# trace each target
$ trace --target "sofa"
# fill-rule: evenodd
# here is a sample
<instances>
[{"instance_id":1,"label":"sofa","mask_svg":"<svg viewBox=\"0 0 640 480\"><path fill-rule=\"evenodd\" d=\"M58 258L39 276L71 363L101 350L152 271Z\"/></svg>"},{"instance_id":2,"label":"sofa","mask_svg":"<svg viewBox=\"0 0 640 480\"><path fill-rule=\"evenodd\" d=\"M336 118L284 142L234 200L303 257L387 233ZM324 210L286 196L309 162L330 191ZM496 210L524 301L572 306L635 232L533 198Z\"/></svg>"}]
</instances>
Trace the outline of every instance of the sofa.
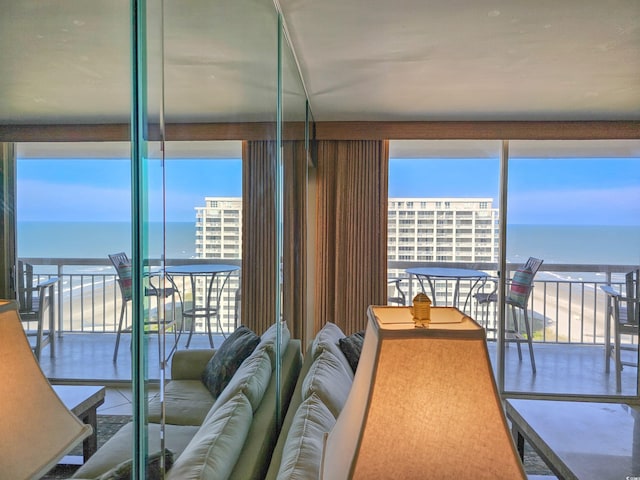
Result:
<instances>
[{"instance_id":1,"label":"sofa","mask_svg":"<svg viewBox=\"0 0 640 480\"><path fill-rule=\"evenodd\" d=\"M203 371L210 365L216 351L212 349L200 350L180 350L174 354L171 365L171 379L165 387L165 460L170 467L165 478L183 480L188 478L229 479L245 480L265 477L278 434L276 419L275 324L260 339L248 357L243 361L217 396L213 395L203 380ZM73 478L94 479L128 478L126 473L131 464L133 422L123 427L111 438L82 466L74 473ZM280 419L284 416L301 368L302 360L300 341L289 337L288 329L282 328L282 349ZM158 458L155 452L160 452L160 400L156 398L148 403L148 450L154 459Z\"/></svg>"},{"instance_id":2,"label":"sofa","mask_svg":"<svg viewBox=\"0 0 640 480\"><path fill-rule=\"evenodd\" d=\"M327 323L318 333L307 349L302 367L285 416L266 477L267 480L317 480L319 476L325 434L331 430L346 401L352 385L362 344L363 334L359 333L346 337L339 327L332 323Z\"/></svg>"},{"instance_id":3,"label":"sofa","mask_svg":"<svg viewBox=\"0 0 640 480\"><path fill-rule=\"evenodd\" d=\"M328 323L309 344L303 362L300 341L290 338L287 328L282 331L282 350L280 417L283 421L279 432L276 424L275 328L268 329L252 352L242 363L219 395L213 396L203 381L202 374L214 356L215 350L182 350L175 353L171 366L171 379L165 387L165 448L169 451L167 479L234 479L238 480L267 479L318 479L324 435L331 430L348 396L357 364L358 348L347 357L340 345L348 339L335 324ZM103 480L117 478L126 466L130 468L132 429L131 423L124 426L108 441L74 474L74 478ZM160 450L160 401L154 398L148 408L149 446L150 458L158 459Z\"/></svg>"}]
</instances>

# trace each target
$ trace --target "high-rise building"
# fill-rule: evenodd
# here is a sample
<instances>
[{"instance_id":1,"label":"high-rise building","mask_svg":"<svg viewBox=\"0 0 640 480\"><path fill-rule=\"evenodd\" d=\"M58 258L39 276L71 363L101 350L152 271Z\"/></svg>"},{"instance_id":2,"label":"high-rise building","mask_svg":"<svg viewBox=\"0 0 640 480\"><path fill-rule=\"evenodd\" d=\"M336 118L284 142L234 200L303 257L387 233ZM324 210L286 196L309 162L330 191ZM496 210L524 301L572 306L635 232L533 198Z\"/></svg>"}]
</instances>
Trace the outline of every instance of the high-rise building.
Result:
<instances>
[{"instance_id":1,"label":"high-rise building","mask_svg":"<svg viewBox=\"0 0 640 480\"><path fill-rule=\"evenodd\" d=\"M390 198L388 210L388 261L460 262L496 262L498 257L498 209L492 207L492 198Z\"/></svg>"},{"instance_id":2,"label":"high-rise building","mask_svg":"<svg viewBox=\"0 0 640 480\"><path fill-rule=\"evenodd\" d=\"M205 207L196 207L196 257L201 258L234 259L241 259L242 238L241 234L242 216L242 197L205 197Z\"/></svg>"},{"instance_id":3,"label":"high-rise building","mask_svg":"<svg viewBox=\"0 0 640 480\"><path fill-rule=\"evenodd\" d=\"M240 260L242 248L242 197L206 197L204 206L196 206L196 230L195 249L197 258L207 259ZM236 274L231 274L223 286L224 275L220 275L215 280L219 283L214 290L214 294L218 294L218 288L222 288L220 296L220 323L224 332L233 331L239 322L240 314L240 277ZM197 297L195 301L199 304L204 304L207 290L205 282L198 278L199 282L196 287ZM195 331L205 332L205 324L199 319Z\"/></svg>"},{"instance_id":4,"label":"high-rise building","mask_svg":"<svg viewBox=\"0 0 640 480\"><path fill-rule=\"evenodd\" d=\"M424 198L390 198L388 210L388 235L387 252L389 261L434 262L496 262L498 257L498 209L493 207L493 198ZM196 208L196 254L198 258L221 259L240 259L242 248L242 197L205 197L205 206ZM239 316L239 303L236 304L236 295L239 291L239 276L232 276L226 286L221 305L221 321L225 331L232 331ZM402 276L403 270L390 268L389 273L391 277ZM199 287L200 295L204 295L204 287ZM197 325L195 329L202 331L203 325Z\"/></svg>"},{"instance_id":5,"label":"high-rise building","mask_svg":"<svg viewBox=\"0 0 640 480\"><path fill-rule=\"evenodd\" d=\"M390 198L388 209L388 232L387 255L389 263L388 275L390 279L405 279L401 285L408 290L402 293L416 293L419 288L415 278L408 278L404 268L398 268L392 262L497 262L499 241L498 216L498 209L493 207L493 198ZM461 298L468 298L474 283L462 282L456 287L446 282L435 282L434 287L437 302L444 302L452 290L459 292ZM389 298L398 296L395 284L391 282L388 287Z\"/></svg>"}]
</instances>

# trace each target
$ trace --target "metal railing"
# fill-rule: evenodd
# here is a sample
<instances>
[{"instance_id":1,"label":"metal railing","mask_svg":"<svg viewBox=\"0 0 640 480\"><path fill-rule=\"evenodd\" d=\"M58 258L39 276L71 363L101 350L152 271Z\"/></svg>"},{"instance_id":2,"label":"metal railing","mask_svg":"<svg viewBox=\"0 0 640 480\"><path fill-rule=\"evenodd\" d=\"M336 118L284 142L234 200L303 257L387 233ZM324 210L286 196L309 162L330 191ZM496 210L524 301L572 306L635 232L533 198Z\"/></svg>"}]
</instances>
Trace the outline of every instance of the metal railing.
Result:
<instances>
[{"instance_id":1,"label":"metal railing","mask_svg":"<svg viewBox=\"0 0 640 480\"><path fill-rule=\"evenodd\" d=\"M533 292L529 300L529 310L533 323L534 341L553 343L604 344L605 319L607 314L607 299L600 285L612 285L619 290L624 286L624 274L636 268L636 265L598 265L550 264L544 263L535 278ZM115 271L107 259L47 258L21 258L34 266L34 281L40 281L56 275L60 280L57 293L58 333L73 332L110 333L116 332L122 301ZM407 268L423 266L469 268L484 271L495 278L497 267L496 263L458 262L421 262L389 261L389 278L403 278L402 286L408 303L420 289L416 278L411 278L404 272ZM225 288L222 301L223 329L226 334L235 327L239 305L237 291L239 283L230 282ZM483 285L463 280L460 284L461 308L480 321L485 315L484 306L477 304L473 295L479 288L491 289L493 285L488 282ZM202 263L241 264L241 260L217 259L168 260L171 265ZM436 294L443 303L453 294L454 286L453 281L439 281ZM190 288L187 277L175 277L175 281L184 301L190 301ZM494 325L497 317L496 303L490 303L486 312L488 326ZM509 264L508 271L515 270L520 264ZM151 268L159 264L151 262ZM463 304L468 294L468 303Z\"/></svg>"},{"instance_id":2,"label":"metal railing","mask_svg":"<svg viewBox=\"0 0 640 480\"><path fill-rule=\"evenodd\" d=\"M550 264L544 263L534 279L534 287L529 299L528 310L532 322L533 338L534 342L585 344L605 344L605 327L608 311L607 298L600 285L612 285L619 290L623 289L624 281L624 274L638 267L634 265L570 264ZM482 323L486 323L488 339L495 338L495 327L498 313L496 301L488 304L477 304L474 294L479 291L489 292L493 290L494 284L491 280L477 283L473 280L460 280L460 303L459 307ZM492 279L497 279L497 263L429 262L409 262L389 261L389 278L404 278L402 283L408 303L421 289L416 277L411 277L405 272L406 268L429 266L438 267L468 268L487 272ZM455 288L453 280L438 280L436 294L438 304L445 304L451 297ZM508 264L507 279L510 272L518 268L521 264ZM396 286L390 283L390 289ZM395 296L391 290L389 296Z\"/></svg>"},{"instance_id":3,"label":"metal railing","mask_svg":"<svg viewBox=\"0 0 640 480\"><path fill-rule=\"evenodd\" d=\"M122 297L117 280L117 273L108 259L50 258L20 258L26 263L34 266L34 284L54 276L59 279L56 292L57 308L57 330L59 335L66 333L116 333L122 306ZM215 331L213 333L228 333L234 330L237 322L239 306L238 302L239 274L235 274L224 287L221 299L221 323L223 332ZM180 315L180 302L187 304L193 301L190 281L188 276L174 276L170 280L179 291L176 313ZM240 265L241 259L187 259L185 260L172 260L166 263L173 265L222 263ZM149 302L149 315L157 315L155 302ZM175 299L169 297L165 306L167 312L172 311L171 301ZM150 261L149 265L150 271L159 266L159 261ZM216 328L217 322L211 322L212 328Z\"/></svg>"}]
</instances>

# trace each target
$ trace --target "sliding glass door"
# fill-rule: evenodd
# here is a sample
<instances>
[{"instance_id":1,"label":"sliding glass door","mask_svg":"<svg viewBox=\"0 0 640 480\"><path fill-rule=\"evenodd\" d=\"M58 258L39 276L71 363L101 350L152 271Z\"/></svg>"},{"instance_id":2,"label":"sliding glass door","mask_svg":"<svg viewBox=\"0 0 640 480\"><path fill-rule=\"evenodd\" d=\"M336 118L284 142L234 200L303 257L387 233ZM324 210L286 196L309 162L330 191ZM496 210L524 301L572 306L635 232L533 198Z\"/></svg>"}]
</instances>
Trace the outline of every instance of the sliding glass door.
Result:
<instances>
[{"instance_id":1,"label":"sliding glass door","mask_svg":"<svg viewBox=\"0 0 640 480\"><path fill-rule=\"evenodd\" d=\"M467 141L392 141L389 182L388 255L388 303L407 305L418 291L424 291L439 305L457 306L485 327L489 349L500 389L508 394L610 397L638 395L637 345L638 333L633 327L616 334L616 325L634 304L621 300L617 319L613 291L623 296L635 293L633 274L640 268L640 211L637 207L640 181L640 144L636 141Z\"/></svg>"},{"instance_id":2,"label":"sliding glass door","mask_svg":"<svg viewBox=\"0 0 640 480\"><path fill-rule=\"evenodd\" d=\"M638 369L616 365L616 345L625 363L637 363L637 331L621 335L616 343L613 298L605 292L607 285L624 295L628 288L624 277L640 267L640 211L637 207L640 199L640 144L636 141L510 141L507 179L506 256L510 280L531 256L544 261L533 279L533 287L520 306L506 305L505 390L541 394L580 395L615 395L638 396ZM514 297L518 286L506 285L504 295ZM616 380L616 369L620 369L621 381ZM621 302L620 307L626 311L627 305Z\"/></svg>"}]
</instances>

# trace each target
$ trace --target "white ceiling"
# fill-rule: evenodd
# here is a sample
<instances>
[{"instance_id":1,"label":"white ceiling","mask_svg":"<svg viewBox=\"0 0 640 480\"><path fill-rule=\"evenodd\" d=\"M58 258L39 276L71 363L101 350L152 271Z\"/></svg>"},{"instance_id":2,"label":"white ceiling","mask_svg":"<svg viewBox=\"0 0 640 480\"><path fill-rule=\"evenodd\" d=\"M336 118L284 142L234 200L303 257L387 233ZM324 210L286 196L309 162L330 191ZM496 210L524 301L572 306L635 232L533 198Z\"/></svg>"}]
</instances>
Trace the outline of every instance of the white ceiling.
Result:
<instances>
[{"instance_id":1,"label":"white ceiling","mask_svg":"<svg viewBox=\"0 0 640 480\"><path fill-rule=\"evenodd\" d=\"M280 0L311 99L315 117L320 120L621 120L640 119L640 0L630 0Z\"/></svg>"},{"instance_id":2,"label":"white ceiling","mask_svg":"<svg viewBox=\"0 0 640 480\"><path fill-rule=\"evenodd\" d=\"M316 120L640 120L640 0L279 0L297 55ZM129 0L61 0L57 2L0 0L0 124L107 122L130 121ZM164 72L167 121L272 120L275 85L275 21L270 0L194 0L188 1L165 0ZM151 103L160 98L158 64L149 65ZM296 90L289 81L285 88Z\"/></svg>"}]
</instances>

